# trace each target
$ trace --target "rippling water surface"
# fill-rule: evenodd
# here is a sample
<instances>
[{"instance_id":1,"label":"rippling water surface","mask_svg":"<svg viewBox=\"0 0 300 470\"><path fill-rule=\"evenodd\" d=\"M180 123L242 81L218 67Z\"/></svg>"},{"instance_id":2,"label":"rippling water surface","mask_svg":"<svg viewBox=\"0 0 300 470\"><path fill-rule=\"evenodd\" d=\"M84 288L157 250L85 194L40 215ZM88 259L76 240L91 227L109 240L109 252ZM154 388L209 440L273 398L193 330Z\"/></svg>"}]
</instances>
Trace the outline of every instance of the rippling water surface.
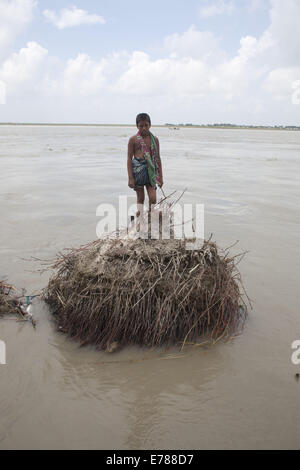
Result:
<instances>
[{"instance_id":1,"label":"rippling water surface","mask_svg":"<svg viewBox=\"0 0 300 470\"><path fill-rule=\"evenodd\" d=\"M0 365L0 448L119 449L257 449L300 448L300 384L294 379L300 368L291 363L292 341L300 339L299 300L300 223L300 132L191 129L172 130L165 128L152 128L160 140L166 193L187 188L183 202L205 203L205 234L224 248L240 240L231 253L249 252L239 266L244 283L253 305L244 333L229 344L217 344L213 349L187 348L181 354L177 349L152 351L135 348L127 348L113 355L96 352L93 347L80 348L55 330L47 307L38 300L34 302L33 313L38 322L36 331L28 324L9 319L0 319L0 337L7 345L7 365ZM19 287L25 287L29 293L37 292L46 285L49 274L35 272L41 265L30 257L50 259L63 248L84 244L96 238L96 207L103 202L117 204L119 195L135 196L127 185L127 140L135 132L134 128L116 127L70 127L0 126L0 242L0 278L5 277Z\"/></svg>"}]
</instances>

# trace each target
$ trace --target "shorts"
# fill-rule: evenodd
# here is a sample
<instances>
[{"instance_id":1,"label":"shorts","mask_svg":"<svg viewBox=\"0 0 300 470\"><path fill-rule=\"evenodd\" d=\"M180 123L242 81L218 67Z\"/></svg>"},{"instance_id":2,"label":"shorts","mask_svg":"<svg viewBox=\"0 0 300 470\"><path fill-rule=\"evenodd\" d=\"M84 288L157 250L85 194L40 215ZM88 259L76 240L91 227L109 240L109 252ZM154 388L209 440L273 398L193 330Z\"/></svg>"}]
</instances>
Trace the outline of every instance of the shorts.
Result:
<instances>
[{"instance_id":1,"label":"shorts","mask_svg":"<svg viewBox=\"0 0 300 470\"><path fill-rule=\"evenodd\" d=\"M149 179L147 161L144 159L142 159L134 157L132 160L132 165L134 181L135 183L134 190L143 189L145 185L150 185L150 181ZM157 189L156 185L155 187L155 191Z\"/></svg>"}]
</instances>

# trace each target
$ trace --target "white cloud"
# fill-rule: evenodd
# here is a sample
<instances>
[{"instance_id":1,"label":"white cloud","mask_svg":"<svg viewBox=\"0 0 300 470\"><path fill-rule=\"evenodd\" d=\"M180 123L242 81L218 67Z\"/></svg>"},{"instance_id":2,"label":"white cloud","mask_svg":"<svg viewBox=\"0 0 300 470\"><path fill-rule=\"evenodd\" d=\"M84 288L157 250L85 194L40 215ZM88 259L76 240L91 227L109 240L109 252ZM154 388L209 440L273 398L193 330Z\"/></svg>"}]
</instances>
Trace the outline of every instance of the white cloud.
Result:
<instances>
[{"instance_id":1,"label":"white cloud","mask_svg":"<svg viewBox=\"0 0 300 470\"><path fill-rule=\"evenodd\" d=\"M219 43L219 39L214 36L214 34L209 31L198 31L193 24L188 30L181 34L176 33L166 37L164 41L164 48L173 58L180 57L192 57L197 59L201 59L205 61L212 62L220 61L225 56L224 52L220 49Z\"/></svg>"},{"instance_id":2,"label":"white cloud","mask_svg":"<svg viewBox=\"0 0 300 470\"><path fill-rule=\"evenodd\" d=\"M21 49L18 53L14 53L11 57L4 61L0 69L0 78L5 84L8 96L11 93L24 91L24 86L30 89L38 88L40 84L39 80L44 75L43 64L48 54L48 51L35 42L29 42L26 47Z\"/></svg>"},{"instance_id":3,"label":"white cloud","mask_svg":"<svg viewBox=\"0 0 300 470\"><path fill-rule=\"evenodd\" d=\"M268 59L273 60L274 64L278 67L280 65L292 66L299 65L300 61L299 57L300 43L300 31L299 27L300 9L300 0L271 0L271 23L268 31L276 43L276 47L274 47L273 56Z\"/></svg>"},{"instance_id":4,"label":"white cloud","mask_svg":"<svg viewBox=\"0 0 300 470\"><path fill-rule=\"evenodd\" d=\"M295 92L296 86L295 86L300 78L300 65L299 67L285 68L279 68L271 71L268 75L264 83L264 89L273 95L274 99L282 101L283 100L291 100Z\"/></svg>"},{"instance_id":5,"label":"white cloud","mask_svg":"<svg viewBox=\"0 0 300 470\"><path fill-rule=\"evenodd\" d=\"M149 54L139 51L134 51L128 63L128 68L118 81L114 89L116 91L136 95L156 96L177 94L186 95L202 95L209 89L209 71L207 66L203 61L190 58L173 58L159 59L151 61Z\"/></svg>"},{"instance_id":6,"label":"white cloud","mask_svg":"<svg viewBox=\"0 0 300 470\"><path fill-rule=\"evenodd\" d=\"M299 105L300 103L300 80L295 80L292 85L293 92L292 95L292 104L297 105Z\"/></svg>"},{"instance_id":7,"label":"white cloud","mask_svg":"<svg viewBox=\"0 0 300 470\"><path fill-rule=\"evenodd\" d=\"M271 23L267 30L262 37L260 41L267 37L271 45L263 57L269 69L263 84L263 90L267 91L274 100L290 102L294 93L292 85L300 79L300 58L299 54L300 46L300 32L299 28L300 6L299 0L286 0L283 2L280 0L270 0L271 7L270 12Z\"/></svg>"},{"instance_id":8,"label":"white cloud","mask_svg":"<svg viewBox=\"0 0 300 470\"><path fill-rule=\"evenodd\" d=\"M102 16L95 14L91 14L86 11L73 6L71 9L63 8L58 14L51 10L44 10L43 14L47 20L57 27L58 29L62 29L86 24L104 24L105 20Z\"/></svg>"},{"instance_id":9,"label":"white cloud","mask_svg":"<svg viewBox=\"0 0 300 470\"><path fill-rule=\"evenodd\" d=\"M240 43L241 46L238 52L238 60L244 63L253 60L253 59L261 61L262 56L263 58L263 63L265 60L265 53L269 53L270 49L276 44L274 40L268 31L267 31L258 39L252 36L246 36L241 38ZM256 64L259 65L259 62Z\"/></svg>"},{"instance_id":10,"label":"white cloud","mask_svg":"<svg viewBox=\"0 0 300 470\"><path fill-rule=\"evenodd\" d=\"M62 86L64 93L68 96L77 94L84 96L94 95L101 90L105 81L105 77L103 71L104 66L102 62L97 63L91 60L89 56L85 54L79 54L75 59L71 59L68 61L63 75Z\"/></svg>"},{"instance_id":11,"label":"white cloud","mask_svg":"<svg viewBox=\"0 0 300 470\"><path fill-rule=\"evenodd\" d=\"M97 62L92 60L87 54L79 54L74 58L63 62L54 57L50 57L47 50L35 42L29 42L26 47L15 53L5 60L0 68L0 80L5 86L8 96L20 96L26 92L26 96L36 99L37 92L49 97L55 97L63 102L66 99L72 98L76 101L80 97L90 97L99 95L103 88L106 82L106 75L116 74L116 66L119 74L122 69L120 65L124 63L124 57L116 54L114 54Z\"/></svg>"},{"instance_id":12,"label":"white cloud","mask_svg":"<svg viewBox=\"0 0 300 470\"><path fill-rule=\"evenodd\" d=\"M6 104L6 85L1 79L0 82L0 104Z\"/></svg>"},{"instance_id":13,"label":"white cloud","mask_svg":"<svg viewBox=\"0 0 300 470\"><path fill-rule=\"evenodd\" d=\"M120 77L114 89L120 92L135 95L160 96L165 95L170 96L206 96L213 95L228 101L233 101L241 96L253 82L258 83L269 70L264 63L264 54L273 44L268 32L258 39L249 35L241 39L240 48L236 56L232 58L228 58L225 53L218 49L218 41L211 33L198 31L193 26L181 35L175 34L166 38L164 44L165 48L171 55L167 58L152 60L150 56L141 51L135 51L129 59L127 69ZM210 60L211 54L214 58L219 60Z\"/></svg>"},{"instance_id":14,"label":"white cloud","mask_svg":"<svg viewBox=\"0 0 300 470\"><path fill-rule=\"evenodd\" d=\"M199 8L199 11L200 17L206 18L224 14L231 15L235 9L235 5L233 1L234 0L218 0L214 2L210 1L206 5Z\"/></svg>"},{"instance_id":15,"label":"white cloud","mask_svg":"<svg viewBox=\"0 0 300 470\"><path fill-rule=\"evenodd\" d=\"M241 38L239 48L231 57L223 50L221 41L211 31L200 31L193 25L185 31L167 36L162 42L160 55L155 58L141 50L132 52L122 51L95 60L87 54L81 53L65 61L49 56L48 51L35 42L31 42L8 58L0 67L0 87L4 83L4 91L0 89L0 102L5 100L5 91L10 104L5 110L15 109L19 120L19 112L31 111L33 102L43 117L52 111L54 120L74 121L74 114L77 121L113 121L131 113L126 110L155 109L162 120L186 120L190 122L231 121L265 123L278 123L283 119L299 124L299 107L292 105L292 95L299 99L300 63L299 59L300 31L296 26L300 11L300 0L285 0L285 9L280 0L270 0L270 24L264 33L257 37L249 35ZM104 117L100 117L99 110L100 106ZM217 2L220 7L226 2ZM26 120L39 120L30 117Z\"/></svg>"},{"instance_id":16,"label":"white cloud","mask_svg":"<svg viewBox=\"0 0 300 470\"><path fill-rule=\"evenodd\" d=\"M0 50L6 47L14 40L16 36L24 30L24 29L30 22L32 20L34 8L36 5L36 0L0 0Z\"/></svg>"}]
</instances>

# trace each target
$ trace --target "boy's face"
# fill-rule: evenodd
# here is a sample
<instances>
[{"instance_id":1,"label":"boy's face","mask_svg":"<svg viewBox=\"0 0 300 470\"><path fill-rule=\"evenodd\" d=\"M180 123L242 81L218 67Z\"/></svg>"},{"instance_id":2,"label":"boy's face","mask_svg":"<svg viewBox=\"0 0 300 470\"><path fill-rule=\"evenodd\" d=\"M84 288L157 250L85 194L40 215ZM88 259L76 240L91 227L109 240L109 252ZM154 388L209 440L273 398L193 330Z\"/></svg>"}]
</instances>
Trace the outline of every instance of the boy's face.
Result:
<instances>
[{"instance_id":1,"label":"boy's face","mask_svg":"<svg viewBox=\"0 0 300 470\"><path fill-rule=\"evenodd\" d=\"M147 121L139 121L139 124L138 122L137 127L143 137L149 135L149 131L151 126L149 122Z\"/></svg>"}]
</instances>

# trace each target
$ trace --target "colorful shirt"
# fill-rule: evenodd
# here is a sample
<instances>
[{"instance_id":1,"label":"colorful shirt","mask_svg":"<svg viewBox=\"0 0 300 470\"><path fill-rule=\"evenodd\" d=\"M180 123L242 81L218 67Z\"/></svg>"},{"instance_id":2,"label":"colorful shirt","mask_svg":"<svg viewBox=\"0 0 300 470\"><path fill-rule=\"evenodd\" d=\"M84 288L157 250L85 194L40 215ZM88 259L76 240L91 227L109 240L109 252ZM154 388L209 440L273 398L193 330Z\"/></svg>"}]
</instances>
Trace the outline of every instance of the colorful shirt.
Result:
<instances>
[{"instance_id":1,"label":"colorful shirt","mask_svg":"<svg viewBox=\"0 0 300 470\"><path fill-rule=\"evenodd\" d=\"M137 134L137 139L141 146L143 153L145 159L146 159L147 163L149 179L151 186L156 187L156 183L160 184L160 175L158 161L158 154L156 141L154 136L150 131L150 153L139 131Z\"/></svg>"}]
</instances>

